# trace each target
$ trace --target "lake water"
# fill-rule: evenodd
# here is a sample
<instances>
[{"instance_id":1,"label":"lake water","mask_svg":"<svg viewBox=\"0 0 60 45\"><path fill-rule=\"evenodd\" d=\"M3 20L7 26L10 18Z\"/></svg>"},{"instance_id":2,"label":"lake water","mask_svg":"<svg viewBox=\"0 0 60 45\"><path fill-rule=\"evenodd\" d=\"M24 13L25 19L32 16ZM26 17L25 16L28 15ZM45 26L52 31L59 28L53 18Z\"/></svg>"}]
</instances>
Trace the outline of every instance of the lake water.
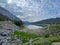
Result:
<instances>
[{"instance_id":1,"label":"lake water","mask_svg":"<svg viewBox=\"0 0 60 45\"><path fill-rule=\"evenodd\" d=\"M26 27L30 29L37 29L42 28L44 27L40 26L33 25L28 22L23 22L25 26Z\"/></svg>"},{"instance_id":2,"label":"lake water","mask_svg":"<svg viewBox=\"0 0 60 45\"><path fill-rule=\"evenodd\" d=\"M31 29L35 29L44 28L42 26L30 25L26 25L27 28Z\"/></svg>"}]
</instances>

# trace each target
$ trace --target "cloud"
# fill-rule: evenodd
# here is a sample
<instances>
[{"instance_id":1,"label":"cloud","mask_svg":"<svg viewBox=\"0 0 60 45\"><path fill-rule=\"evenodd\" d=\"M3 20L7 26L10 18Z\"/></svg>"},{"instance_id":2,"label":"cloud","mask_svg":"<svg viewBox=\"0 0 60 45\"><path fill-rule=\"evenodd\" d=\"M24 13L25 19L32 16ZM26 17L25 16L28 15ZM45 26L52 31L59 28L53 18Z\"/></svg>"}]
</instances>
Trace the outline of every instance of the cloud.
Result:
<instances>
[{"instance_id":1,"label":"cloud","mask_svg":"<svg viewBox=\"0 0 60 45\"><path fill-rule=\"evenodd\" d=\"M0 5L11 12L12 13L18 17L22 20L24 21L28 21L33 22L43 20L45 19L59 17L60 15L60 0L9 0L3 1L5 0L0 0L1 1Z\"/></svg>"},{"instance_id":2,"label":"cloud","mask_svg":"<svg viewBox=\"0 0 60 45\"><path fill-rule=\"evenodd\" d=\"M13 0L7 0L8 5L9 4L13 2Z\"/></svg>"}]
</instances>

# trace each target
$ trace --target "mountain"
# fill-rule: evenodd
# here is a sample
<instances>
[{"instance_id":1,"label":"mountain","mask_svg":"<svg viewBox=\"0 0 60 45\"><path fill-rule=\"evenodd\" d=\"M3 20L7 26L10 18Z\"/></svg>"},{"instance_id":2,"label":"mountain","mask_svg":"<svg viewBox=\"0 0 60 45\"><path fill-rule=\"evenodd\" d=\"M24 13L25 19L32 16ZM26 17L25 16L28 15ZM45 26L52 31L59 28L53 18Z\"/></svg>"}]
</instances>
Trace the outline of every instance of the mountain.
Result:
<instances>
[{"instance_id":1,"label":"mountain","mask_svg":"<svg viewBox=\"0 0 60 45\"><path fill-rule=\"evenodd\" d=\"M30 22L26 21L23 21L24 25L26 26L30 25Z\"/></svg>"},{"instance_id":2,"label":"mountain","mask_svg":"<svg viewBox=\"0 0 60 45\"><path fill-rule=\"evenodd\" d=\"M0 8L0 21L4 20L8 20L12 21L17 25L19 26L23 24L21 20L19 18L12 14L7 10L1 7Z\"/></svg>"},{"instance_id":3,"label":"mountain","mask_svg":"<svg viewBox=\"0 0 60 45\"><path fill-rule=\"evenodd\" d=\"M41 24L51 24L60 23L60 18L52 18L44 20L41 21L33 22L30 24L37 25L39 26Z\"/></svg>"},{"instance_id":4,"label":"mountain","mask_svg":"<svg viewBox=\"0 0 60 45\"><path fill-rule=\"evenodd\" d=\"M4 21L11 20L9 19L5 16L1 14L0 15L0 21Z\"/></svg>"}]
</instances>

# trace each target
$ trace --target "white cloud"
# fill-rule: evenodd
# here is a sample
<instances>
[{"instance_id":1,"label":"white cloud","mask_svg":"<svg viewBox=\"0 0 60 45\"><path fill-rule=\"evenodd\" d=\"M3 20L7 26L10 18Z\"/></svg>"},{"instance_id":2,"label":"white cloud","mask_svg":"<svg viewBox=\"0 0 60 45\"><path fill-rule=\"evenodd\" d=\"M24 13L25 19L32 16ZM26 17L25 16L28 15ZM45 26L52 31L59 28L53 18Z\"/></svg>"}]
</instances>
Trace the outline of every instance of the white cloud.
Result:
<instances>
[{"instance_id":1,"label":"white cloud","mask_svg":"<svg viewBox=\"0 0 60 45\"><path fill-rule=\"evenodd\" d=\"M19 17L21 19L25 21L30 21L31 23L32 21L39 21L39 20L42 20L47 18L56 17L56 16L60 16L59 12L60 13L60 3L58 3L58 1L56 0L56 1L53 1L53 0L7 0L7 5L5 5L6 3L3 4L2 2L2 5L1 5L1 3L0 3L1 6L3 5L3 7L5 7L8 10L13 13L13 14L18 15L17 17ZM9 6L6 6L9 5ZM4 1L4 0L3 0Z\"/></svg>"},{"instance_id":2,"label":"white cloud","mask_svg":"<svg viewBox=\"0 0 60 45\"><path fill-rule=\"evenodd\" d=\"M12 0L7 0L7 3L10 4L14 1Z\"/></svg>"}]
</instances>

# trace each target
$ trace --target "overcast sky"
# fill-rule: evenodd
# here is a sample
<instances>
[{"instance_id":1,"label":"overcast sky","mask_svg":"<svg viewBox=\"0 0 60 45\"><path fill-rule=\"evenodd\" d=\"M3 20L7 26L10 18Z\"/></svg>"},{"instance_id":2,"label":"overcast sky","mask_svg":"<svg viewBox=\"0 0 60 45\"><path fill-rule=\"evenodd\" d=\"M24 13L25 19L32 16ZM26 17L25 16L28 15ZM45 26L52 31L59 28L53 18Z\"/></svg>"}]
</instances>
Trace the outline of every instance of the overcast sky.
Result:
<instances>
[{"instance_id":1,"label":"overcast sky","mask_svg":"<svg viewBox=\"0 0 60 45\"><path fill-rule=\"evenodd\" d=\"M60 0L0 0L0 6L3 7L18 17L22 20L25 21L33 22L42 20L50 18L53 18L60 17Z\"/></svg>"}]
</instances>

